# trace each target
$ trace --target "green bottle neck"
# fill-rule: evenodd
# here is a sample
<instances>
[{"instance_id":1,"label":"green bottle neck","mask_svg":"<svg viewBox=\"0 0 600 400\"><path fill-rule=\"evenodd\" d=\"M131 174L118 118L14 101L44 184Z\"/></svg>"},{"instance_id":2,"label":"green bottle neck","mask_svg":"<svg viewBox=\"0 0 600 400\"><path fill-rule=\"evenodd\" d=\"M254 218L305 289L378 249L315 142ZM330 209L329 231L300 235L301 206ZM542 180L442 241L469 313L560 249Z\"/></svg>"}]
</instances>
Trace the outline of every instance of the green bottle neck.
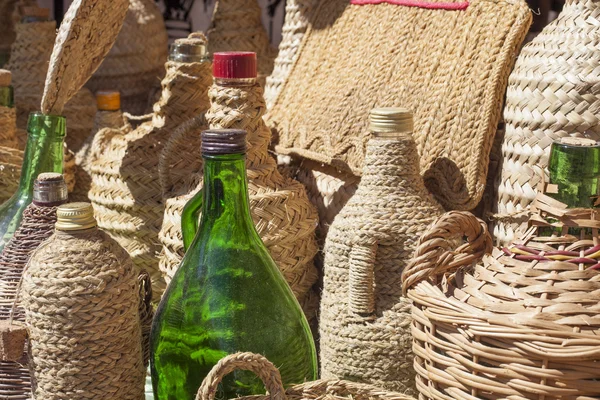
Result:
<instances>
[{"instance_id":1,"label":"green bottle neck","mask_svg":"<svg viewBox=\"0 0 600 400\"><path fill-rule=\"evenodd\" d=\"M28 137L24 155L21 174L18 191L18 197L28 199L32 198L34 181L40 173L49 172L63 173L63 155L64 153L63 144L66 133L66 121L64 117L60 116L49 116L36 113L32 113L29 118L27 132L28 130Z\"/></svg>"},{"instance_id":2,"label":"green bottle neck","mask_svg":"<svg viewBox=\"0 0 600 400\"><path fill-rule=\"evenodd\" d=\"M5 107L13 108L14 106L14 94L13 87L11 86L0 86L0 106Z\"/></svg>"},{"instance_id":3,"label":"green bottle neck","mask_svg":"<svg viewBox=\"0 0 600 400\"><path fill-rule=\"evenodd\" d=\"M200 231L212 226L218 229L211 229L211 234L223 234L228 237L231 232L246 229L250 232L255 232L255 230L250 211L245 162L245 154L229 154L204 156L204 178L202 214L200 224Z\"/></svg>"}]
</instances>

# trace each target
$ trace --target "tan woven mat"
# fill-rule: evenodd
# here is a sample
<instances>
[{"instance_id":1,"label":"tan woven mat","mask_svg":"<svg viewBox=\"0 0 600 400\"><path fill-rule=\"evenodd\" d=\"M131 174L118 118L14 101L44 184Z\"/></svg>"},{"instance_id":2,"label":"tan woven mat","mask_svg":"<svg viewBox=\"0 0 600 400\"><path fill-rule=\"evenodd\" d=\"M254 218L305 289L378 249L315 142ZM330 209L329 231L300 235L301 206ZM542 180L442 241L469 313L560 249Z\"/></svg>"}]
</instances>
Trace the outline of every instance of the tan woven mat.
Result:
<instances>
[{"instance_id":1,"label":"tan woven mat","mask_svg":"<svg viewBox=\"0 0 600 400\"><path fill-rule=\"evenodd\" d=\"M268 121L280 137L275 149L281 153L295 155L325 163L360 175L367 138L368 113L373 107L400 106L410 108L415 114L415 139L421 156L421 169L428 187L446 208L471 209L479 202L484 190L490 151L499 118L508 77L517 51L525 36L531 21L531 14L524 1L489 0L443 3L402 0L353 0L353 3L378 3L358 5L345 0L320 0L310 18L310 25L290 75L276 99Z\"/></svg>"}]
</instances>

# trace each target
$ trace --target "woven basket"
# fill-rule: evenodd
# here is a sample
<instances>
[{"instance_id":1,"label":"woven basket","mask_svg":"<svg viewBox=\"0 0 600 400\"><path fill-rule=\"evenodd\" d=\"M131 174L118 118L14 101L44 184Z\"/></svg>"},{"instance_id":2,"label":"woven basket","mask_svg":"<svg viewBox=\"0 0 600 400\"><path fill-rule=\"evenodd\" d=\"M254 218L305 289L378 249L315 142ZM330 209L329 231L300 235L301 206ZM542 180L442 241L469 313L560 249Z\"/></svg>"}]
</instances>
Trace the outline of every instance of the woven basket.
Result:
<instances>
[{"instance_id":1,"label":"woven basket","mask_svg":"<svg viewBox=\"0 0 600 400\"><path fill-rule=\"evenodd\" d=\"M415 113L415 137L421 158L421 169L428 187L446 208L473 209L483 194L487 172L489 154L500 116L502 100L515 53L524 38L531 21L531 15L524 1L425 2L421 7L411 7L415 2L399 0L352 0L320 0L309 15L310 24L299 51L298 57L269 115L269 123L278 134L277 153L300 156L360 175L364 158L368 113L373 106L403 106Z\"/></svg>"},{"instance_id":2,"label":"woven basket","mask_svg":"<svg viewBox=\"0 0 600 400\"><path fill-rule=\"evenodd\" d=\"M566 209L566 205L539 193L532 207L536 212L530 222L530 227L521 240L501 250L494 249L491 255L492 241L484 222L467 213L451 212L440 218L420 240L414 258L404 272L403 283L413 303L413 346L420 399L596 399L600 397L600 386L598 370L600 363L600 321L597 310L600 299L600 276L598 259L600 218L594 209ZM538 234L539 230L553 228L560 231L566 227L583 227L580 237L569 235L551 237ZM554 219L553 227L545 221ZM583 237L586 231L592 235Z\"/></svg>"},{"instance_id":3,"label":"woven basket","mask_svg":"<svg viewBox=\"0 0 600 400\"><path fill-rule=\"evenodd\" d=\"M370 385L338 380L319 380L289 387L284 390L280 374L276 367L264 357L253 353L237 353L221 359L205 378L196 396L196 400L214 400L218 391L218 386L225 376L239 369L253 372L262 380L268 392L268 395L243 397L237 398L244 400L366 400L412 400L411 397L398 393L390 392Z\"/></svg>"},{"instance_id":4,"label":"woven basket","mask_svg":"<svg viewBox=\"0 0 600 400\"><path fill-rule=\"evenodd\" d=\"M0 146L0 204L9 199L16 191L18 187L22 162L23 160L23 151L7 147Z\"/></svg>"},{"instance_id":5,"label":"woven basket","mask_svg":"<svg viewBox=\"0 0 600 400\"><path fill-rule=\"evenodd\" d=\"M212 129L226 128L243 129L248 132L249 149L247 154L248 188L253 219L258 232L274 260L290 285L292 290L303 306L309 318L313 316L316 309L314 301L310 302L312 309L304 302L315 298L308 293L318 278L313 259L319 249L314 236L318 214L307 198L304 188L296 181L282 176L278 171L275 161L268 151L268 147L271 135L262 118L266 108L260 84L245 88L213 85L209 91L211 107L206 116L206 124ZM181 212L185 204L201 187L201 178L197 176L198 186L189 186L190 192L166 201L165 217L160 236L164 249L160 267L167 280L172 277L183 255L181 232ZM180 151L181 147L168 144L169 151L161 156L167 160L162 163L161 178L173 178L169 171L175 168L175 161L181 158ZM183 131L171 139L177 143L194 142L182 140L180 135L194 136L198 137L201 129L197 127L187 132ZM197 167L196 174L203 169L197 145L193 151L196 160L193 165ZM172 181L162 187L173 187Z\"/></svg>"},{"instance_id":6,"label":"woven basket","mask_svg":"<svg viewBox=\"0 0 600 400\"><path fill-rule=\"evenodd\" d=\"M321 372L324 378L346 379L368 383L407 394L415 394L412 364L410 325L410 303L402 296L401 275L405 264L410 260L418 236L444 211L427 190L419 173L419 162L415 141L409 133L392 140L371 139L368 143L362 178L357 191L331 224L325 245L324 280L319 324Z\"/></svg>"},{"instance_id":7,"label":"woven basket","mask_svg":"<svg viewBox=\"0 0 600 400\"><path fill-rule=\"evenodd\" d=\"M300 46L305 33L308 27L309 21L308 14L316 0L287 0L285 3L285 20L282 29L282 38L279 47L279 51L274 63L273 72L266 78L265 93L265 98L268 110L272 107L278 95L283 84L286 80L297 57Z\"/></svg>"},{"instance_id":8,"label":"woven basket","mask_svg":"<svg viewBox=\"0 0 600 400\"><path fill-rule=\"evenodd\" d=\"M164 65L167 60L168 46L168 38L162 15L154 0L130 0L130 5L124 23L116 42L99 68L85 86L95 93L99 90L120 90L122 109L127 112L137 115L144 114L151 109L152 103L150 97L154 90L160 88L160 81L165 74Z\"/></svg>"},{"instance_id":9,"label":"woven basket","mask_svg":"<svg viewBox=\"0 0 600 400\"><path fill-rule=\"evenodd\" d=\"M106 129L97 134L93 146L94 155L90 169L93 182L88 196L93 203L99 226L112 236L129 252L138 268L147 270L151 275L155 299L159 299L166 286L165 282L158 268L157 254L161 251L158 236L163 217L164 208L162 198L162 191L159 180L159 156L163 148L177 127L209 109L207 91L212 82L211 67L210 62L194 63L183 63L167 61L167 72L162 84L162 98L155 104L152 119L129 131L127 127L116 130Z\"/></svg>"},{"instance_id":10,"label":"woven basket","mask_svg":"<svg viewBox=\"0 0 600 400\"><path fill-rule=\"evenodd\" d=\"M48 22L18 23L16 27L17 38L12 47L10 62L6 67L12 72L15 95L15 104L17 111L17 128L26 129L29 114L34 111L39 111L45 84L45 79L56 38L56 21ZM66 104L63 114L67 120L67 136L65 140L71 151L77 152L85 140L89 135L93 125L93 119L96 112L96 102L94 97L88 89L82 89L73 96Z\"/></svg>"},{"instance_id":11,"label":"woven basket","mask_svg":"<svg viewBox=\"0 0 600 400\"><path fill-rule=\"evenodd\" d=\"M273 64L276 54L276 50L272 48L261 20L261 9L256 0L218 0L215 7L210 28L207 32L208 40L208 48L210 53L230 51L248 51L257 53L258 61L258 75L259 83L264 87L266 78L273 70Z\"/></svg>"},{"instance_id":12,"label":"woven basket","mask_svg":"<svg viewBox=\"0 0 600 400\"><path fill-rule=\"evenodd\" d=\"M0 53L10 53L11 47L16 38L15 27L15 22L19 21L21 17L18 5L29 6L35 4L36 2L32 0L0 0Z\"/></svg>"},{"instance_id":13,"label":"woven basket","mask_svg":"<svg viewBox=\"0 0 600 400\"><path fill-rule=\"evenodd\" d=\"M597 89L600 79L600 74L596 68L598 51L600 47L600 7L597 2L588 0L567 0L564 9L557 19L551 23L530 43L524 47L510 76L504 115L506 122L506 136L502 147L503 155L502 171L498 182L497 219L500 220L494 230L494 235L498 242L505 244L518 237L526 225L529 206L536 196L538 186L543 180L548 181L547 168L551 144L563 136L587 136L595 140L600 140L600 117L597 111L600 106L600 94Z\"/></svg>"}]
</instances>

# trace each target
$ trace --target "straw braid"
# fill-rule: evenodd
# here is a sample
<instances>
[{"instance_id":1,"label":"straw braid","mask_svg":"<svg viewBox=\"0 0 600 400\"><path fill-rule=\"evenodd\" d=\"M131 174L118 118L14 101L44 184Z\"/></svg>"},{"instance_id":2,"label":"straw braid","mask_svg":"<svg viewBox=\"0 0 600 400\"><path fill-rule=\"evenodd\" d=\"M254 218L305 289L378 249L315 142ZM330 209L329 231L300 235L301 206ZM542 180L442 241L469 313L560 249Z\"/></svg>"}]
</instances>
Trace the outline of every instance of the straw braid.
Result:
<instances>
[{"instance_id":1,"label":"straw braid","mask_svg":"<svg viewBox=\"0 0 600 400\"><path fill-rule=\"evenodd\" d=\"M597 2L589 0L569 0L558 18L547 26L534 40L523 48L510 77L504 114L506 130L502 151L504 157L498 187L497 219L509 220L498 223L494 230L494 235L501 244L508 244L523 232L524 225L511 216L528 209L537 194L540 183L548 180L547 165L552 142L566 136L585 136L600 141L600 118L597 111L600 106L600 96L597 90L600 79L597 69L598 62L600 11Z\"/></svg>"},{"instance_id":2,"label":"straw braid","mask_svg":"<svg viewBox=\"0 0 600 400\"><path fill-rule=\"evenodd\" d=\"M208 48L210 53L229 51L251 51L257 53L258 65L259 83L264 86L266 78L273 70L273 63L277 52L271 47L268 37L261 20L261 10L257 0L218 0L215 7L210 28L207 33L208 37Z\"/></svg>"},{"instance_id":3,"label":"straw braid","mask_svg":"<svg viewBox=\"0 0 600 400\"><path fill-rule=\"evenodd\" d=\"M370 383L407 394L415 394L414 379L415 373L412 367L410 302L402 296L401 274L415 247L417 238L443 210L426 189L419 173L419 161L415 143L409 133L392 140L371 139L368 143L362 178L356 193L343 208L330 227L324 249L324 282L319 323L321 338L321 371L324 378L350 379Z\"/></svg>"},{"instance_id":4,"label":"straw braid","mask_svg":"<svg viewBox=\"0 0 600 400\"><path fill-rule=\"evenodd\" d=\"M139 301L137 274L126 252L114 241L97 229L69 233L59 231L49 239L33 254L23 280L22 301L30 334L31 362L34 378L34 399L47 400L81 397L91 399L104 399L114 397L118 392L118 399L137 400L143 398L145 373L142 355L140 320L138 313Z\"/></svg>"},{"instance_id":5,"label":"straw braid","mask_svg":"<svg viewBox=\"0 0 600 400\"><path fill-rule=\"evenodd\" d=\"M101 65L88 82L86 86L95 93L100 90L113 90L118 89L121 95L121 106L123 110L138 115L146 113L151 106L150 97L155 88L159 89L161 80L165 75L164 65L167 60L168 38L162 15L155 1L151 0L129 0L129 8L123 25L115 43Z\"/></svg>"},{"instance_id":6,"label":"straw braid","mask_svg":"<svg viewBox=\"0 0 600 400\"><path fill-rule=\"evenodd\" d=\"M26 321L22 307L17 304L15 311L11 318L12 311L17 299L17 291L22 274L31 254L41 243L53 234L57 207L47 207L31 204L23 211L23 219L19 228L0 254L0 292L3 296L0 300L0 320ZM27 353L25 352L21 360L14 362L0 362L0 398L15 400L19 399L26 400L31 397L31 385L30 372L27 366Z\"/></svg>"},{"instance_id":7,"label":"straw braid","mask_svg":"<svg viewBox=\"0 0 600 400\"><path fill-rule=\"evenodd\" d=\"M104 130L97 138L93 147L96 152L91 168L92 183L89 198L93 203L99 226L119 242L131 255L136 266L149 272L152 278L154 296L159 299L166 286L158 268L157 254L160 250L158 236L163 216L162 191L159 178L159 156L166 143L177 127L207 110L209 106L207 94L208 87L212 82L210 70L211 66L208 62L186 64L168 61L167 65L167 74L163 81L161 98L154 106L152 121L144 123L134 130L125 134L118 130Z\"/></svg>"},{"instance_id":8,"label":"straw braid","mask_svg":"<svg viewBox=\"0 0 600 400\"><path fill-rule=\"evenodd\" d=\"M317 272L313 263L313 258L318 250L314 235L317 219L316 211L307 198L303 187L297 182L282 176L277 169L275 161L268 153L270 133L262 118L265 111L262 87L257 84L248 88L225 87L214 85L208 90L212 106L205 116L211 129L222 128L245 129L248 133L247 173L249 183L250 205L257 230L270 253L301 303L308 301L307 294L317 279ZM200 185L190 187L191 193L168 200L165 212L165 218L160 237L164 250L161 259L161 268L167 280L171 278L183 254L180 222L182 209L187 201L202 185L200 176L197 176Z\"/></svg>"},{"instance_id":9,"label":"straw braid","mask_svg":"<svg viewBox=\"0 0 600 400\"><path fill-rule=\"evenodd\" d=\"M273 72L266 78L265 93L265 98L268 110L274 103L284 82L285 82L298 55L298 51L303 38L309 24L309 13L314 7L315 0L287 0L285 3L285 20L282 29L282 38L279 47L279 51L274 63Z\"/></svg>"}]
</instances>

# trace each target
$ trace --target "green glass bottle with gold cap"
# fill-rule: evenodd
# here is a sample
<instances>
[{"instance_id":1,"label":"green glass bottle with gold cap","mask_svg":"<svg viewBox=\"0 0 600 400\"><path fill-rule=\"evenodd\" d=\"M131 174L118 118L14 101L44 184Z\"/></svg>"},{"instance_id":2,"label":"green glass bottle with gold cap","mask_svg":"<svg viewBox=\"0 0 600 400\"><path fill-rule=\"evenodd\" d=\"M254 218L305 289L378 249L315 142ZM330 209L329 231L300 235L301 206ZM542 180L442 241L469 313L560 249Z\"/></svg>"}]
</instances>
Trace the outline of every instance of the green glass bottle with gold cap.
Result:
<instances>
[{"instance_id":1,"label":"green glass bottle with gold cap","mask_svg":"<svg viewBox=\"0 0 600 400\"><path fill-rule=\"evenodd\" d=\"M39 113L32 113L29 118L28 125L28 137L23 160L19 185L16 193L8 200L0 206L0 252L11 238L21 222L23 211L32 202L34 180L40 174L46 172L63 173L63 145L66 134L66 119L61 116L46 115Z\"/></svg>"},{"instance_id":2,"label":"green glass bottle with gold cap","mask_svg":"<svg viewBox=\"0 0 600 400\"><path fill-rule=\"evenodd\" d=\"M202 153L204 161L204 180L202 214L198 232L161 301L154 319L151 336L151 368L155 400L193 400L203 379L220 359L229 354L246 351L262 354L279 367L285 385L297 384L316 379L317 373L315 345L306 319L293 293L259 237L250 214L245 162L246 144L246 132L237 130L211 130L202 133ZM263 384L253 373L237 371L228 376L221 385L217 397L227 399L248 395L264 393Z\"/></svg>"}]
</instances>

